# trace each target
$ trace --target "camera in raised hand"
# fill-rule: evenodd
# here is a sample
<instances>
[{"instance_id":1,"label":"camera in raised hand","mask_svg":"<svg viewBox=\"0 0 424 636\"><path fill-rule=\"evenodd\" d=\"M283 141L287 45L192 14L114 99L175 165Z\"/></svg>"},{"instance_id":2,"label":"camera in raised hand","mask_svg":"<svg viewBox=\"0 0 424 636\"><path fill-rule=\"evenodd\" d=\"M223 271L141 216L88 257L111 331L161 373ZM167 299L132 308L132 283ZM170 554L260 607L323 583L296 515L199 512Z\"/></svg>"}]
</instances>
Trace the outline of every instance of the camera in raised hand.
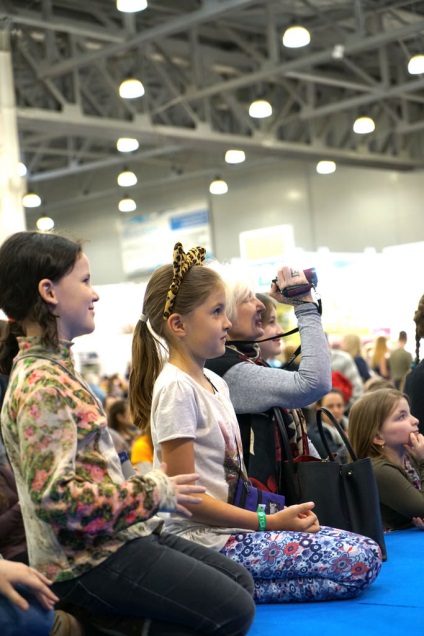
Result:
<instances>
[{"instance_id":1,"label":"camera in raised hand","mask_svg":"<svg viewBox=\"0 0 424 636\"><path fill-rule=\"evenodd\" d=\"M272 281L276 286L278 290L284 297L289 298L303 296L309 293L311 289L316 287L318 280L315 268L304 269L303 272L308 282L309 283L303 283L292 285L286 287L282 290L278 287L277 278L272 279Z\"/></svg>"}]
</instances>

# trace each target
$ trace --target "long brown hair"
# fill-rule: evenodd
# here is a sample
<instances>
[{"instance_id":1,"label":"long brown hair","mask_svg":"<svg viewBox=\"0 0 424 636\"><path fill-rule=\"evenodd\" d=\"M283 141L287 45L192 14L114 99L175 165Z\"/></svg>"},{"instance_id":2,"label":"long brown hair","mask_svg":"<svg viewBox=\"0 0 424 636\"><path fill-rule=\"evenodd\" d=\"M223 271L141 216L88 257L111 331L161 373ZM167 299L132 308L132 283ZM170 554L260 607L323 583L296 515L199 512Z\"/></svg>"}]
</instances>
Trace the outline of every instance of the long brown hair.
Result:
<instances>
[{"instance_id":1,"label":"long brown hair","mask_svg":"<svg viewBox=\"0 0 424 636\"><path fill-rule=\"evenodd\" d=\"M371 364L373 368L379 367L380 364L385 357L389 350L387 344L387 338L384 336L378 336L375 341L374 346L374 350L372 355Z\"/></svg>"},{"instance_id":2,"label":"long brown hair","mask_svg":"<svg viewBox=\"0 0 424 636\"><path fill-rule=\"evenodd\" d=\"M17 337L25 335L23 321L32 320L40 325L43 342L47 348L58 346L57 317L50 311L47 304L41 297L38 290L39 281L46 278L57 282L72 270L82 251L81 244L55 234L46 234L38 232L18 232L9 237L0 247L0 307L11 321L6 328L6 335L0 348L0 372L9 375L13 359L18 351Z\"/></svg>"},{"instance_id":3,"label":"long brown hair","mask_svg":"<svg viewBox=\"0 0 424 636\"><path fill-rule=\"evenodd\" d=\"M129 403L134 424L144 431L148 430L150 420L152 397L154 384L163 366L167 350L172 343L163 314L167 295L173 276L173 265L164 265L154 272L147 285L143 305L143 314L148 320L148 324L144 319L138 321L133 335L132 348L132 359L129 390ZM199 266L193 266L185 275L177 294L172 312L184 315L189 313L205 302L209 296L219 285L223 285L221 278L215 271L207 267Z\"/></svg>"},{"instance_id":4,"label":"long brown hair","mask_svg":"<svg viewBox=\"0 0 424 636\"><path fill-rule=\"evenodd\" d=\"M406 395L399 391L394 389L379 389L365 394L355 402L351 408L349 415L349 439L358 457L363 458L367 457L374 458L388 458L385 448L380 445L374 443L374 439L380 430L383 424L396 407L399 402L402 398L408 399Z\"/></svg>"}]
</instances>

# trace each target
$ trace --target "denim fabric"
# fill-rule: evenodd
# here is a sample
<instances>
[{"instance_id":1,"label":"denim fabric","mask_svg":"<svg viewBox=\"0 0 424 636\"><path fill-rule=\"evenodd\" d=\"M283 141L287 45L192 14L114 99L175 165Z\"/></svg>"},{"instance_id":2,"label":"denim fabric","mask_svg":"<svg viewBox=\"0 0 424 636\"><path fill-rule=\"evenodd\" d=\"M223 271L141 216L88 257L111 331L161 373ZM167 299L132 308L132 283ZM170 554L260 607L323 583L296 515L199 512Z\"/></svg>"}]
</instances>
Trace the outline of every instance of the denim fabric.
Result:
<instances>
[{"instance_id":1,"label":"denim fabric","mask_svg":"<svg viewBox=\"0 0 424 636\"><path fill-rule=\"evenodd\" d=\"M241 636L247 633L254 617L253 581L250 575L243 567L217 552L174 535L164 533L139 538L129 542L97 567L73 580L54 584L53 589L62 599L85 608L93 615L119 615L152 619L148 634L166 636L187 636L197 634L223 636Z\"/></svg>"},{"instance_id":2,"label":"denim fabric","mask_svg":"<svg viewBox=\"0 0 424 636\"><path fill-rule=\"evenodd\" d=\"M48 636L52 628L54 619L54 612L43 609L31 592L26 590L20 586L16 586L16 588L22 596L26 598L30 604L29 610L24 611L20 609L6 598L0 595L0 632L1 636Z\"/></svg>"}]
</instances>

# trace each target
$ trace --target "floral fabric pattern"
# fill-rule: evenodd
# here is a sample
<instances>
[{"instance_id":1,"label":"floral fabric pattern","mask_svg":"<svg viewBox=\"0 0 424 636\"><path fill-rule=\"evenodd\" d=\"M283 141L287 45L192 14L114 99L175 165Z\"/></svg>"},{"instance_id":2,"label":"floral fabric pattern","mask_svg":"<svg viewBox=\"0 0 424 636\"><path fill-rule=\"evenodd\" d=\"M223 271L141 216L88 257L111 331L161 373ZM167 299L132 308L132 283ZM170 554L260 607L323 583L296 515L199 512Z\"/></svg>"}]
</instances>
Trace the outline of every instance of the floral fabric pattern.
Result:
<instances>
[{"instance_id":1,"label":"floral fabric pattern","mask_svg":"<svg viewBox=\"0 0 424 636\"><path fill-rule=\"evenodd\" d=\"M273 603L338 600L355 597L375 580L381 568L381 555L379 546L372 540L346 531L322 526L317 534L294 532L256 532L244 534L232 534L221 552L242 565L251 573L255 582L255 603Z\"/></svg>"},{"instance_id":2,"label":"floral fabric pattern","mask_svg":"<svg viewBox=\"0 0 424 636\"><path fill-rule=\"evenodd\" d=\"M76 577L100 563L131 539L151 533L161 522L158 518L146 523L158 510L175 510L174 491L168 478L160 471L153 471L146 476L137 475L125 481L102 408L83 380L76 373L69 343L61 343L57 351L46 351L38 338L20 338L20 351L14 363L1 415L4 440L15 475L27 537L31 565L56 582Z\"/></svg>"}]
</instances>

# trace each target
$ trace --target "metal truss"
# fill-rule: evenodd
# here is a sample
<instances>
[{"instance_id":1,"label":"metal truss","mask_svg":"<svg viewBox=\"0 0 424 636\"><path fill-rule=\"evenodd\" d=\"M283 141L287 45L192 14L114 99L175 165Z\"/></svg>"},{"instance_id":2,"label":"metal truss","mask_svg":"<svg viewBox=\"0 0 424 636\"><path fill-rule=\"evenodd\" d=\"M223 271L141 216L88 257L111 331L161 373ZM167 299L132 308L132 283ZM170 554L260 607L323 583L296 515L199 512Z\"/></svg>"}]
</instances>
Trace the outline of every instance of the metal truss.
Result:
<instances>
[{"instance_id":1,"label":"metal truss","mask_svg":"<svg viewBox=\"0 0 424 636\"><path fill-rule=\"evenodd\" d=\"M231 147L245 150L249 161L260 163L274 157L286 158L331 159L345 163L404 170L424 167L424 76L408 74L407 63L412 54L424 53L424 1L405 0L149 0L148 10L135 14L118 13L114 0L0 0L0 42L12 52L22 160L28 166L30 183L44 183L74 175L85 175L130 162L131 166L143 168L146 185L198 174L225 174L224 152ZM311 45L301 49L284 49L281 36L287 27L298 22L311 31ZM147 92L141 99L123 100L118 93L119 83L131 74L142 81ZM273 104L273 115L265 120L253 120L248 113L249 102L258 97L265 97ZM129 157L116 152L116 139L122 135L138 138L141 148ZM374 118L377 129L370 135L356 135L351 128L355 119L363 114Z\"/></svg>"}]
</instances>

